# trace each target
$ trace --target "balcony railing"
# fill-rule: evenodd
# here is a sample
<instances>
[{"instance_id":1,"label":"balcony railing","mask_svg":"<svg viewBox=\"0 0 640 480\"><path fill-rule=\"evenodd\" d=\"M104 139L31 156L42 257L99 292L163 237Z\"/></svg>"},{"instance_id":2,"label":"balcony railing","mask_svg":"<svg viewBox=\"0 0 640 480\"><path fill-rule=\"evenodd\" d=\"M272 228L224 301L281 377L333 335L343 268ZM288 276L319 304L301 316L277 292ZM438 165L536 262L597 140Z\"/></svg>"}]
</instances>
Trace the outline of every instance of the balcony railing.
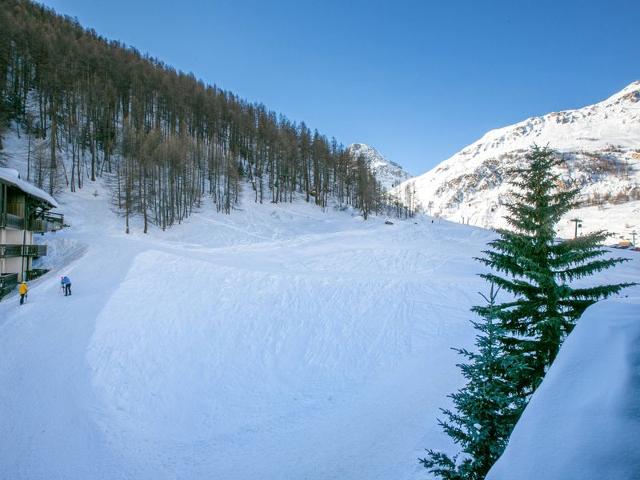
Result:
<instances>
[{"instance_id":1,"label":"balcony railing","mask_svg":"<svg viewBox=\"0 0 640 480\"><path fill-rule=\"evenodd\" d=\"M64 225L64 218L62 214L46 212L38 215L27 222L27 230L37 233L43 233L62 229ZM5 227L20 230L24 229L25 223L24 218L8 213L4 215L0 215L0 228Z\"/></svg>"},{"instance_id":2,"label":"balcony railing","mask_svg":"<svg viewBox=\"0 0 640 480\"><path fill-rule=\"evenodd\" d=\"M0 258L5 257L36 257L45 256L47 253L47 245L34 245L6 244L2 244L0 247Z\"/></svg>"},{"instance_id":3,"label":"balcony railing","mask_svg":"<svg viewBox=\"0 0 640 480\"><path fill-rule=\"evenodd\" d=\"M62 229L64 225L64 218L62 214L48 212L36 218L30 219L28 226L28 230L37 233L42 233L46 232L55 231Z\"/></svg>"}]
</instances>

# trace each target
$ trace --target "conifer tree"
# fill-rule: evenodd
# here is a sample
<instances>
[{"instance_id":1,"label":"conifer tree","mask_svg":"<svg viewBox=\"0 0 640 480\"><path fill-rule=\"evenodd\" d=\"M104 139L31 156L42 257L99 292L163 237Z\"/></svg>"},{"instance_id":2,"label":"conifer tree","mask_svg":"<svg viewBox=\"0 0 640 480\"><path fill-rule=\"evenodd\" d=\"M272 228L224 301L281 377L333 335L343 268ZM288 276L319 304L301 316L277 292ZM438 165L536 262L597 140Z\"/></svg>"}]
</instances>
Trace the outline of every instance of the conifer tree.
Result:
<instances>
[{"instance_id":1,"label":"conifer tree","mask_svg":"<svg viewBox=\"0 0 640 480\"><path fill-rule=\"evenodd\" d=\"M556 241L555 229L560 219L576 205L577 189L566 189L554 169L560 161L550 149L534 146L526 158L525 166L510 172L517 178L512 183L516 190L512 193L514 201L507 206L509 214L506 218L512 230L498 229L499 238L489 243L490 247L479 260L495 272L480 274L492 284L487 306L472 308L485 322L474 322L474 327L482 333L476 338L477 354L461 349L457 350L471 362L460 366L468 384L452 396L455 411L442 410L448 420L440 423L447 434L462 447L462 452L452 458L441 452L428 449L428 457L420 460L430 472L446 480L481 480L505 448L508 438L528 400L555 358L562 343L586 308L597 301L619 292L632 283L575 287L571 283L627 260L620 258L602 258L607 251L601 246L608 235L602 230L570 240ZM494 286L505 290L513 298L507 302L495 304Z\"/></svg>"},{"instance_id":2,"label":"conifer tree","mask_svg":"<svg viewBox=\"0 0 640 480\"><path fill-rule=\"evenodd\" d=\"M482 321L472 321L474 327L478 332L475 344L478 352L471 352L465 349L454 349L467 359L468 363L458 365L467 381L466 385L457 392L449 396L453 400L454 411L446 409L441 410L447 420L438 422L444 430L463 450L453 458L440 451L428 450L428 457L419 460L430 472L445 480L482 480L505 448L510 434L525 405L524 398L518 395L512 380L515 374L525 373L526 367L519 358L506 352L501 349L501 339L505 334L497 318L496 296L499 290L492 284L488 298L481 294L488 304L484 306L477 306L471 309L481 317Z\"/></svg>"},{"instance_id":3,"label":"conifer tree","mask_svg":"<svg viewBox=\"0 0 640 480\"><path fill-rule=\"evenodd\" d=\"M499 319L503 328L507 333L502 340L504 348L512 354L521 356L530 368L518 380L518 386L524 396L531 394L537 387L556 356L563 340L572 330L577 320L588 306L631 285L627 283L573 288L572 282L611 267L626 260L621 258L603 258L606 251L601 245L608 235L602 230L570 240L556 241L556 226L565 213L575 207L578 190L564 188L559 175L553 170L561 161L551 149L534 146L526 158L525 167L513 170L516 178L512 183L516 190L512 193L514 201L507 206L509 214L506 218L512 230L498 230L499 238L489 243L491 249L483 252L487 256L478 259L495 271L480 275L513 295L513 300L497 306Z\"/></svg>"}]
</instances>

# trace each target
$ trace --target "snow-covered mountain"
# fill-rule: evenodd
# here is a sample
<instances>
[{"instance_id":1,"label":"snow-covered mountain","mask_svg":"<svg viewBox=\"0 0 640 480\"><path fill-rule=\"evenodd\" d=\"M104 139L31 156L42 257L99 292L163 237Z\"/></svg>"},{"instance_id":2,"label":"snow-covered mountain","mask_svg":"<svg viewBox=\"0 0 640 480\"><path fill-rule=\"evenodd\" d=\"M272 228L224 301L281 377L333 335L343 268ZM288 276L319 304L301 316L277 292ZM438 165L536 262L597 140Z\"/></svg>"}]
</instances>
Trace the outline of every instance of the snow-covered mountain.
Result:
<instances>
[{"instance_id":1,"label":"snow-covered mountain","mask_svg":"<svg viewBox=\"0 0 640 480\"><path fill-rule=\"evenodd\" d=\"M520 123L490 131L477 141L463 149L431 170L400 185L394 192L408 203L408 192L415 194L413 200L428 213L459 222L486 227L499 227L505 225L503 217L506 213L504 205L509 188L507 170L521 162L531 145L548 146L557 151L565 161L561 176L567 186L579 186L582 190L583 207L574 212L562 223L560 234L566 236L573 234L573 224L568 220L576 215L583 220L583 229L587 231L604 228L621 236L627 236L632 229L640 227L640 112L640 81L636 81L602 102L575 110L568 110L530 118Z\"/></svg>"},{"instance_id":2,"label":"snow-covered mountain","mask_svg":"<svg viewBox=\"0 0 640 480\"><path fill-rule=\"evenodd\" d=\"M389 190L412 177L412 175L407 172L398 164L387 159L383 156L374 148L365 144L359 143L355 143L348 146L348 151L355 157L362 155L365 157L371 169L374 173L385 189Z\"/></svg>"}]
</instances>

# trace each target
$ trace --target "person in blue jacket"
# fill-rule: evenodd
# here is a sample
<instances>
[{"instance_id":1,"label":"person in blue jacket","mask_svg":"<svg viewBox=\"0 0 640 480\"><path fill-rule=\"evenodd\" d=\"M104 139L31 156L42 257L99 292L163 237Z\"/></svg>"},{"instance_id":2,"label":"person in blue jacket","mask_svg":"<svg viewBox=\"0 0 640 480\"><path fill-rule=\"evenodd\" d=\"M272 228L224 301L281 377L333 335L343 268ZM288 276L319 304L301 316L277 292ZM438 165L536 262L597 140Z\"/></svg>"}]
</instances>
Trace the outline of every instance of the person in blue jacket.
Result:
<instances>
[{"instance_id":1,"label":"person in blue jacket","mask_svg":"<svg viewBox=\"0 0 640 480\"><path fill-rule=\"evenodd\" d=\"M61 285L64 291L64 295L66 296L70 296L71 294L71 282L68 276L65 276L61 277Z\"/></svg>"}]
</instances>

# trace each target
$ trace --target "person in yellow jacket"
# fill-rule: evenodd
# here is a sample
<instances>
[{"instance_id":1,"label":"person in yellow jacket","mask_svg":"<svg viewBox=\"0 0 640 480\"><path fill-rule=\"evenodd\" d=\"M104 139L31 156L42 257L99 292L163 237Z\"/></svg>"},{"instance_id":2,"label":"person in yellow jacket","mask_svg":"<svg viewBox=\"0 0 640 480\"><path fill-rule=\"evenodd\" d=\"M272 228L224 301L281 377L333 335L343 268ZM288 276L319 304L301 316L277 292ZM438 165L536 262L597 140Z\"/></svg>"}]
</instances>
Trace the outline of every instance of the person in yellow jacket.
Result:
<instances>
[{"instance_id":1,"label":"person in yellow jacket","mask_svg":"<svg viewBox=\"0 0 640 480\"><path fill-rule=\"evenodd\" d=\"M18 290L20 295L20 304L21 306L24 302L28 292L28 286L25 280L19 286Z\"/></svg>"}]
</instances>

